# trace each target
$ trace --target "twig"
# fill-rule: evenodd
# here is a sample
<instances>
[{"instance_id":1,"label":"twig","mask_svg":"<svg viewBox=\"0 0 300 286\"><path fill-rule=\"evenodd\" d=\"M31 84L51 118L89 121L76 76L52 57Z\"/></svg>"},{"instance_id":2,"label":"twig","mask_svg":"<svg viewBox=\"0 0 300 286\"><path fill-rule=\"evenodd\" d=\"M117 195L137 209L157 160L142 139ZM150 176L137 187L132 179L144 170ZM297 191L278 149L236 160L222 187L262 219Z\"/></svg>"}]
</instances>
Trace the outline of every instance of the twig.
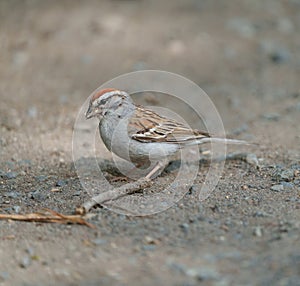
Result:
<instances>
[{"instance_id":1,"label":"twig","mask_svg":"<svg viewBox=\"0 0 300 286\"><path fill-rule=\"evenodd\" d=\"M75 210L76 214L79 215L83 215L89 212L90 209L96 205L100 204L104 204L106 202L111 201L136 192L148 187L151 185L151 180L148 178L144 177L134 182L126 184L122 186L105 192L93 197Z\"/></svg>"},{"instance_id":2,"label":"twig","mask_svg":"<svg viewBox=\"0 0 300 286\"><path fill-rule=\"evenodd\" d=\"M83 218L81 215L64 215L49 209L46 209L48 213L40 213L18 214L0 214L0 219L5 220L25 221L30 222L52 223L72 224L76 224L85 225L91 228L95 228L95 226L89 223L85 220Z\"/></svg>"}]
</instances>

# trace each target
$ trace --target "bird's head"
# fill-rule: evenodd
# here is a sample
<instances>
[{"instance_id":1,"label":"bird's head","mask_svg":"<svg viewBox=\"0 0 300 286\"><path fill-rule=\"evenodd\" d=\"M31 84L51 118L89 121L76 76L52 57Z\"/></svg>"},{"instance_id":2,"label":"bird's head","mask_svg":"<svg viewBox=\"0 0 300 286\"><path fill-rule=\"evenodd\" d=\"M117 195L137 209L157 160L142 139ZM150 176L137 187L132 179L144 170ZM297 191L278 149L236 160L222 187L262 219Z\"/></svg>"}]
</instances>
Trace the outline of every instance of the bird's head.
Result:
<instances>
[{"instance_id":1,"label":"bird's head","mask_svg":"<svg viewBox=\"0 0 300 286\"><path fill-rule=\"evenodd\" d=\"M118 110L122 109L122 107L129 103L131 104L132 100L127 92L112 88L108 88L98 91L92 96L90 100L89 107L85 115L87 119L95 117L101 119L105 116L110 113L117 113Z\"/></svg>"}]
</instances>

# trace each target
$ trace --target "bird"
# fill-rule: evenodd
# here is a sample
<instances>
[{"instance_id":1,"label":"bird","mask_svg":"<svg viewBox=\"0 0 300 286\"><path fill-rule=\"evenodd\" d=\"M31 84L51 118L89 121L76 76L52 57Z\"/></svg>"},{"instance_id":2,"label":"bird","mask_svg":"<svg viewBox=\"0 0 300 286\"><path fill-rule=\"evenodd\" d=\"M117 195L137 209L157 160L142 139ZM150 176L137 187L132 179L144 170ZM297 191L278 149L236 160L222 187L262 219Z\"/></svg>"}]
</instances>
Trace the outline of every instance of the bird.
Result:
<instances>
[{"instance_id":1,"label":"bird","mask_svg":"<svg viewBox=\"0 0 300 286\"><path fill-rule=\"evenodd\" d=\"M164 116L150 109L138 104L134 103L130 95L125 91L114 88L106 88L93 93L90 99L88 108L85 115L86 119L98 118L99 122L99 132L103 142L107 149L121 158L133 163L135 166L139 167L153 160L158 162L156 164L145 177L151 180L163 171L169 158L176 154L180 149L195 145L212 142L218 142L238 144L247 144L247 142L240 140L221 138L213 136L207 132L191 128L185 124Z\"/></svg>"}]
</instances>

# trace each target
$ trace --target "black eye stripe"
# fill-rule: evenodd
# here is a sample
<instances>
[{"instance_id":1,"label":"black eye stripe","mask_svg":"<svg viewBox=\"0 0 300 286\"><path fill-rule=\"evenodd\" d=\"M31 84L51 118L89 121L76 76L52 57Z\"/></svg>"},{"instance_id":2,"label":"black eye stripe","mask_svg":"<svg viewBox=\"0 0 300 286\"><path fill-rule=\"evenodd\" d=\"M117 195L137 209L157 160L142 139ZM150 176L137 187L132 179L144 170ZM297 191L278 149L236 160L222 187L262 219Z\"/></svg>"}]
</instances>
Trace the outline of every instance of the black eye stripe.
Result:
<instances>
[{"instance_id":1,"label":"black eye stripe","mask_svg":"<svg viewBox=\"0 0 300 286\"><path fill-rule=\"evenodd\" d=\"M100 104L105 104L106 103L108 99L107 98L105 99L100 100Z\"/></svg>"},{"instance_id":2,"label":"black eye stripe","mask_svg":"<svg viewBox=\"0 0 300 286\"><path fill-rule=\"evenodd\" d=\"M102 105L106 103L108 99L109 98L103 98L105 99L98 100L92 104L95 106Z\"/></svg>"}]
</instances>

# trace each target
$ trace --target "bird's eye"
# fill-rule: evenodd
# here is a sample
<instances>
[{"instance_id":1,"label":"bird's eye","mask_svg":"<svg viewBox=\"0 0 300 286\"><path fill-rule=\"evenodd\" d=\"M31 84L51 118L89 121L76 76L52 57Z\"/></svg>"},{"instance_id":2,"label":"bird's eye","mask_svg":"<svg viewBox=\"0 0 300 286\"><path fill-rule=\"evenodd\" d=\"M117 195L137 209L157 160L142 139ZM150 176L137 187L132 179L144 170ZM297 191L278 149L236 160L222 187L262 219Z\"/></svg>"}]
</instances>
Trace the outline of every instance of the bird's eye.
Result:
<instances>
[{"instance_id":1,"label":"bird's eye","mask_svg":"<svg viewBox=\"0 0 300 286\"><path fill-rule=\"evenodd\" d=\"M107 101L107 99L104 99L100 100L100 105L104 105Z\"/></svg>"},{"instance_id":2,"label":"bird's eye","mask_svg":"<svg viewBox=\"0 0 300 286\"><path fill-rule=\"evenodd\" d=\"M106 103L107 99L103 99L99 100L100 99L96 100L91 104L95 107L100 105L104 105Z\"/></svg>"}]
</instances>

